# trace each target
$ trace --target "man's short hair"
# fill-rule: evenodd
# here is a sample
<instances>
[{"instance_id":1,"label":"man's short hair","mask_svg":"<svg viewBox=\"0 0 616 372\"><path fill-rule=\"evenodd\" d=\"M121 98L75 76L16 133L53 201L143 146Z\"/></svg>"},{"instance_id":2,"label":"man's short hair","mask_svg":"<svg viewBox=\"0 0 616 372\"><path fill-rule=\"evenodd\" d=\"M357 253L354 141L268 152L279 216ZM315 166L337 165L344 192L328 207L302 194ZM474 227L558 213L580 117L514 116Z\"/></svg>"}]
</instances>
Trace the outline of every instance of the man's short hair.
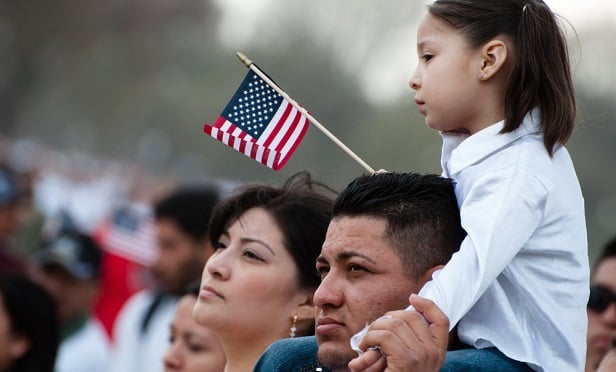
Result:
<instances>
[{"instance_id":1,"label":"man's short hair","mask_svg":"<svg viewBox=\"0 0 616 372\"><path fill-rule=\"evenodd\" d=\"M333 210L333 218L364 216L369 216L386 219L386 237L396 249L407 275L415 280L432 267L446 263L453 253L457 251L466 234L461 226L458 206L454 191L454 182L450 179L430 174L386 172L360 176L352 181L339 195L335 202Z\"/></svg>"}]
</instances>

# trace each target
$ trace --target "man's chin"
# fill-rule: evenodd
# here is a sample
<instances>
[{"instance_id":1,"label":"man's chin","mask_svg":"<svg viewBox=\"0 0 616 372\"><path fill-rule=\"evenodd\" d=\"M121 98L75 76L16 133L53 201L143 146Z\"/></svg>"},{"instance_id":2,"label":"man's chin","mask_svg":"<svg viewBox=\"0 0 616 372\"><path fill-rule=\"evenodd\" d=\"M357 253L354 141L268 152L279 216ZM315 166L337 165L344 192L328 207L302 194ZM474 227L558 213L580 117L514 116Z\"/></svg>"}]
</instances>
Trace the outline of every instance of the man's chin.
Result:
<instances>
[{"instance_id":1,"label":"man's chin","mask_svg":"<svg viewBox=\"0 0 616 372\"><path fill-rule=\"evenodd\" d=\"M344 344L339 341L319 341L318 356L319 362L330 369L332 371L348 371L348 363L357 356L357 353L352 350L348 341Z\"/></svg>"}]
</instances>

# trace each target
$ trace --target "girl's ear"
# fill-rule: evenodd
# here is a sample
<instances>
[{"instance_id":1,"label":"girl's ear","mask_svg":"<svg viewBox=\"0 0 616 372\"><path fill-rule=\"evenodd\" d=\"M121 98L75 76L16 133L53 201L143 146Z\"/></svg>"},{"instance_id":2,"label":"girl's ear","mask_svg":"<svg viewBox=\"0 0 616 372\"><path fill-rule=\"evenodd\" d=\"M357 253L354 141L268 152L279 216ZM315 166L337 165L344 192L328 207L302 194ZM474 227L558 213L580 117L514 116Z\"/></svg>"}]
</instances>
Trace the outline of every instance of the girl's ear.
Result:
<instances>
[{"instance_id":1,"label":"girl's ear","mask_svg":"<svg viewBox=\"0 0 616 372\"><path fill-rule=\"evenodd\" d=\"M482 64L480 69L478 78L481 80L488 80L497 74L503 67L507 61L508 53L508 45L504 40L496 39L492 39L481 48L481 62Z\"/></svg>"}]
</instances>

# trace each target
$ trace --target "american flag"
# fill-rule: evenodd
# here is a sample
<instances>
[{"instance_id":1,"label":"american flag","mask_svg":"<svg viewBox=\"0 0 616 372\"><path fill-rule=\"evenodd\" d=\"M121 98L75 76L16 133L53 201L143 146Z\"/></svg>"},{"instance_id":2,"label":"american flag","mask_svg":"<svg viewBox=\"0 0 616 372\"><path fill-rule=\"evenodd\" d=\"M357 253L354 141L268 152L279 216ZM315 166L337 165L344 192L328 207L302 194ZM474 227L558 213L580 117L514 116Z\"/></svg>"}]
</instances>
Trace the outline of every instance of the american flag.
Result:
<instances>
[{"instance_id":1,"label":"american flag","mask_svg":"<svg viewBox=\"0 0 616 372\"><path fill-rule=\"evenodd\" d=\"M242 83L222 113L213 125L204 124L204 132L240 152L277 171L282 168L299 145L308 128L308 119L286 99L279 94L253 71L249 70Z\"/></svg>"}]
</instances>

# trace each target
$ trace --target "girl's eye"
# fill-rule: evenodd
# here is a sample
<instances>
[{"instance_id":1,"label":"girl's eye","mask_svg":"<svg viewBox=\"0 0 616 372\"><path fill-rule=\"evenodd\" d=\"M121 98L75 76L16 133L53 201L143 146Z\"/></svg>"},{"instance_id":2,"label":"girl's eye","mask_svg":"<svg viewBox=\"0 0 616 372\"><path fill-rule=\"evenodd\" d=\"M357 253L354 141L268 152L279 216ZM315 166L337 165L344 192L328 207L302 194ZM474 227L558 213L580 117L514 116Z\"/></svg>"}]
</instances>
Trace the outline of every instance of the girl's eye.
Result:
<instances>
[{"instance_id":1,"label":"girl's eye","mask_svg":"<svg viewBox=\"0 0 616 372\"><path fill-rule=\"evenodd\" d=\"M224 249L227 247L226 244L220 241L218 241L215 246L215 250Z\"/></svg>"},{"instance_id":2,"label":"girl's eye","mask_svg":"<svg viewBox=\"0 0 616 372\"><path fill-rule=\"evenodd\" d=\"M427 62L428 61L432 59L433 57L433 55L429 54L424 54L422 57L423 60Z\"/></svg>"}]
</instances>

